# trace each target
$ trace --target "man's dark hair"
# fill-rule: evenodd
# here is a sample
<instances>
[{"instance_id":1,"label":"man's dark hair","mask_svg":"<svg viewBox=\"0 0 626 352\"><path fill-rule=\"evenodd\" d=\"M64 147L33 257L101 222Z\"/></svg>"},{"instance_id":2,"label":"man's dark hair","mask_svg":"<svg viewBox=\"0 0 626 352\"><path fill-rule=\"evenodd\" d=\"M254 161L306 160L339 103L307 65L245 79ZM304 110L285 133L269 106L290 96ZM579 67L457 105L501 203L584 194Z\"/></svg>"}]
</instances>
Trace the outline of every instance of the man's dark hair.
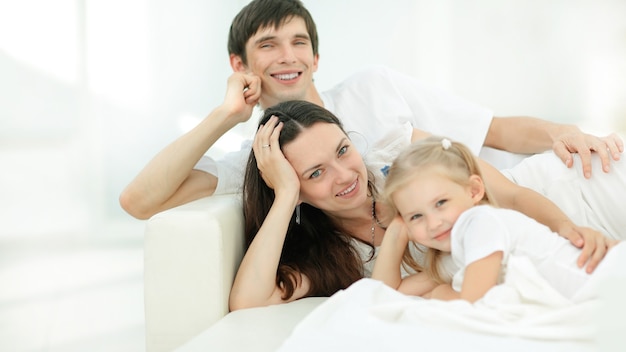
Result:
<instances>
[{"instance_id":1,"label":"man's dark hair","mask_svg":"<svg viewBox=\"0 0 626 352\"><path fill-rule=\"evenodd\" d=\"M309 12L299 0L254 0L242 9L233 20L230 29L228 41L228 53L240 56L244 64L247 65L247 55L245 46L248 40L261 29L272 26L275 28L279 28L294 17L299 17L304 20L311 43L314 56L318 54L318 36L315 23L312 18Z\"/></svg>"}]
</instances>

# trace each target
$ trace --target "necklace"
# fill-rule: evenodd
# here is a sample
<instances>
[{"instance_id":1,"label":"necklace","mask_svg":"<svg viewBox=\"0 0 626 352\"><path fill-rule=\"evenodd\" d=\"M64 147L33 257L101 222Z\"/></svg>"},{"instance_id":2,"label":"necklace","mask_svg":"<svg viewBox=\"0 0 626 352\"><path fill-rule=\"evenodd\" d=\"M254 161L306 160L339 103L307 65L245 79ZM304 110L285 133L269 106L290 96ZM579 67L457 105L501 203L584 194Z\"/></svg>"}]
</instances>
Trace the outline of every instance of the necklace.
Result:
<instances>
[{"instance_id":1,"label":"necklace","mask_svg":"<svg viewBox=\"0 0 626 352\"><path fill-rule=\"evenodd\" d=\"M376 204L375 200L373 200L373 204L372 213L373 218L377 226L378 226L384 230L388 229L387 228L387 227L382 224L382 223L378 218L376 213L375 204Z\"/></svg>"},{"instance_id":2,"label":"necklace","mask_svg":"<svg viewBox=\"0 0 626 352\"><path fill-rule=\"evenodd\" d=\"M373 198L372 205L372 215L371 234L371 243L374 248L375 246L375 228L377 221L375 210L375 205L376 203L374 199Z\"/></svg>"}]
</instances>

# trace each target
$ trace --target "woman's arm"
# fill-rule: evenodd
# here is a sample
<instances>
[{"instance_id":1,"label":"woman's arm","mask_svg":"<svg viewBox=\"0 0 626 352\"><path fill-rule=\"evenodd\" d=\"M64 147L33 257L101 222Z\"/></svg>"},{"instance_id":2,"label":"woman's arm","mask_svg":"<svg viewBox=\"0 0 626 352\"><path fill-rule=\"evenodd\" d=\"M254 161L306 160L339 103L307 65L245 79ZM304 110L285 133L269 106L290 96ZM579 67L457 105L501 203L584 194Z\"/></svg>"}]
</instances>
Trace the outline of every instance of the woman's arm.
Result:
<instances>
[{"instance_id":1,"label":"woman's arm","mask_svg":"<svg viewBox=\"0 0 626 352\"><path fill-rule=\"evenodd\" d=\"M519 211L549 227L563 237L567 239L582 250L578 263L579 267L583 267L587 263L586 268L587 272L592 272L606 254L609 243L607 238L599 232L589 228L576 226L553 202L535 191L515 184L502 175L499 171L485 161L478 159L486 184L496 199L498 206Z\"/></svg>"},{"instance_id":2,"label":"woman's arm","mask_svg":"<svg viewBox=\"0 0 626 352\"><path fill-rule=\"evenodd\" d=\"M288 300L283 300L283 288L278 285L276 278L283 246L294 209L299 200L300 183L296 172L283 155L278 140L282 126L274 116L258 129L252 147L259 170L266 184L274 190L275 198L271 207L261 226L246 252L237 273L230 293L229 306L231 310L269 305L291 301L302 297L308 292L309 286L308 278L301 275L302 280L297 283L294 294Z\"/></svg>"},{"instance_id":3,"label":"woman's arm","mask_svg":"<svg viewBox=\"0 0 626 352\"><path fill-rule=\"evenodd\" d=\"M246 308L264 306L291 301L302 297L308 290L308 282L306 276L299 282L293 295L286 301L282 299L283 291L276 283L277 272L284 242L290 220L298 198L277 196L264 222L245 254L237 273L230 293L229 306L231 311Z\"/></svg>"},{"instance_id":4,"label":"woman's arm","mask_svg":"<svg viewBox=\"0 0 626 352\"><path fill-rule=\"evenodd\" d=\"M234 126L249 119L253 108L260 96L260 81L258 77L240 73L234 73L228 80L227 94L223 104L212 111L201 123L166 147L154 157L125 189L120 196L119 201L123 209L133 216L140 219L146 219L159 212L193 200L214 194L217 183L217 177L208 173L192 169L206 152L220 137Z\"/></svg>"}]
</instances>

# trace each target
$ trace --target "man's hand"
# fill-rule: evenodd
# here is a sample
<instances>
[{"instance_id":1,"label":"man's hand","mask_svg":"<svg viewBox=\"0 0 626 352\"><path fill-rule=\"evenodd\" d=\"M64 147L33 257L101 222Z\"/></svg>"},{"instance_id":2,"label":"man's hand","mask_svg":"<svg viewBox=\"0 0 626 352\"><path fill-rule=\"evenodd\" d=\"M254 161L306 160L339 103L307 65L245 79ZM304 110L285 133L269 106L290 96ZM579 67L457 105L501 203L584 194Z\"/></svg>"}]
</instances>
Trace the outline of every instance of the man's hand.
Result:
<instances>
[{"instance_id":1,"label":"man's hand","mask_svg":"<svg viewBox=\"0 0 626 352\"><path fill-rule=\"evenodd\" d=\"M572 153L579 153L581 160L585 178L590 178L592 173L591 158L591 154L595 152L601 159L603 171L609 173L611 160L619 160L622 152L624 151L624 144L622 140L618 135L614 133L604 137L598 137L580 132L578 133L569 133L559 136L553 144L553 149L556 155L565 163L568 168L573 166L573 161Z\"/></svg>"},{"instance_id":2,"label":"man's hand","mask_svg":"<svg viewBox=\"0 0 626 352\"><path fill-rule=\"evenodd\" d=\"M253 109L259 100L261 95L261 79L255 75L239 72L235 72L228 78L226 95L225 97L223 106L227 107L228 110L232 116L236 116L237 123L246 121L250 118Z\"/></svg>"}]
</instances>

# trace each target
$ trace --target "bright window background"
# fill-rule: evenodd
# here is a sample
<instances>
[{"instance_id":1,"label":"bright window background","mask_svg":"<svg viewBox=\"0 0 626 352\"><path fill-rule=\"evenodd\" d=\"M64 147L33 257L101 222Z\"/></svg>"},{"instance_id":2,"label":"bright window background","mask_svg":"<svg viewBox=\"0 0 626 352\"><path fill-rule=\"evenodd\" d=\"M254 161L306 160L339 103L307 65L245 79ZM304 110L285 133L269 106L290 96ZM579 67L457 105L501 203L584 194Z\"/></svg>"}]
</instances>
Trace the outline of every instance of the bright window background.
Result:
<instances>
[{"instance_id":1,"label":"bright window background","mask_svg":"<svg viewBox=\"0 0 626 352\"><path fill-rule=\"evenodd\" d=\"M127 223L141 237L141 223L132 219L119 208L117 199L123 188L156 152L207 115L223 99L226 80L230 73L225 40L231 19L247 1L54 0L1 0L0 5L0 210L2 221L0 241L58 236L115 236ZM385 64L492 108L498 116L525 115L578 124L586 130L600 134L626 129L626 2L620 0L587 1L555 0L481 0L395 1L391 3L371 0L304 0L319 27L321 60L316 82L320 91L329 88L366 64ZM214 156L236 148L253 130L254 120L221 139Z\"/></svg>"}]
</instances>

